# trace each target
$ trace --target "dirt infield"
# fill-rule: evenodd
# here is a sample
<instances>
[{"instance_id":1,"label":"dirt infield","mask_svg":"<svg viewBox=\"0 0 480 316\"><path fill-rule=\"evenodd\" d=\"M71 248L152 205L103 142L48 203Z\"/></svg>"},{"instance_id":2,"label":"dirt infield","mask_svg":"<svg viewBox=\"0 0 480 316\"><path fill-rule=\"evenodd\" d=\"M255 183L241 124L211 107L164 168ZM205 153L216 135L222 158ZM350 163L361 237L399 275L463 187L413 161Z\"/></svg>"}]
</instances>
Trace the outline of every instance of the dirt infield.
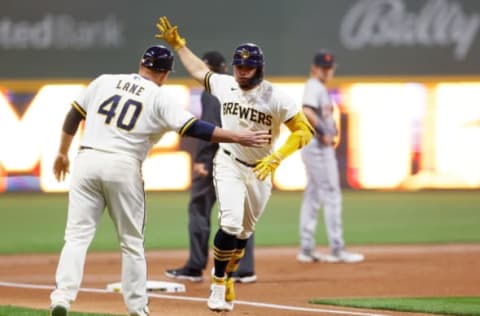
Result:
<instances>
[{"instance_id":1,"label":"dirt infield","mask_svg":"<svg viewBox=\"0 0 480 316\"><path fill-rule=\"evenodd\" d=\"M370 311L358 309L332 307L308 304L308 299L323 297L399 297L438 296L480 296L480 245L466 245L402 246L375 246L352 248L366 254L366 261L359 264L300 264L295 261L296 248L256 248L256 270L259 280L254 284L240 284L236 286L238 303L229 315L277 315L281 316L332 315L408 315L387 311ZM0 305L13 305L48 309L50 289L54 284L54 276L58 255L29 255L0 256ZM158 293L149 301L153 315L216 315L206 309L205 299L208 295L209 282L206 276L206 281L196 284L186 282L187 292L174 294ZM104 289L107 283L119 281L120 269L120 253L90 253L87 258L83 288ZM120 294L92 293L87 291L80 293L72 308L77 311L125 314L125 308ZM149 280L168 280L163 274L166 269L181 266L186 258L186 251L156 251L147 253ZM46 288L20 288L21 284L40 285Z\"/></svg>"}]
</instances>

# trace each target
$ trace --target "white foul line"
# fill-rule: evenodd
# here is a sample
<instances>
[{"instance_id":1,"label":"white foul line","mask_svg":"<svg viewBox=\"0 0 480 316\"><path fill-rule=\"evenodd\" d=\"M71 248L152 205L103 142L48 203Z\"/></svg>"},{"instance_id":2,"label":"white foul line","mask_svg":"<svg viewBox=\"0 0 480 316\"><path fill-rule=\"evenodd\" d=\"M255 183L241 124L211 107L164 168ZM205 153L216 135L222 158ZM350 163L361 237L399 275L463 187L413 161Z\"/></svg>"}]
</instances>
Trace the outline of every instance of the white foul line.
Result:
<instances>
[{"instance_id":1,"label":"white foul line","mask_svg":"<svg viewBox=\"0 0 480 316\"><path fill-rule=\"evenodd\" d=\"M333 310L301 307L284 305L272 304L259 302L239 301L235 300L235 305L242 305L275 309L312 313L327 313L343 315L364 316L387 316L384 314L375 314L371 313L337 310ZM56 286L19 283L5 282L0 281L0 286L6 287L23 288L30 289L53 290ZM150 293L147 296L154 298L158 298L189 301L206 302L206 298L170 295ZM92 288L80 288L80 292L110 294L115 292L108 291L104 289Z\"/></svg>"}]
</instances>

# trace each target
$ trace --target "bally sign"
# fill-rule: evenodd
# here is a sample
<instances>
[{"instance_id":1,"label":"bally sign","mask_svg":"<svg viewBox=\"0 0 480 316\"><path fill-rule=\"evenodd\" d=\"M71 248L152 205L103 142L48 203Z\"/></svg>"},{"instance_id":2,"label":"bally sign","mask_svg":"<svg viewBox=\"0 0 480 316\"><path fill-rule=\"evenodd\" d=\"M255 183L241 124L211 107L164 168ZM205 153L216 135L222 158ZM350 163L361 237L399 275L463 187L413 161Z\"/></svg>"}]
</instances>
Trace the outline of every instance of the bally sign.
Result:
<instances>
[{"instance_id":1,"label":"bally sign","mask_svg":"<svg viewBox=\"0 0 480 316\"><path fill-rule=\"evenodd\" d=\"M425 1L423 6L416 12L408 12L406 8L406 0L362 0L356 2L347 12L341 21L340 32L340 38L343 45L350 50L357 50L368 47L405 46L448 47L453 47L453 59L460 61L465 59L478 33L480 25L480 14L474 12L466 13L458 1L440 0L433 0Z\"/></svg>"}]
</instances>

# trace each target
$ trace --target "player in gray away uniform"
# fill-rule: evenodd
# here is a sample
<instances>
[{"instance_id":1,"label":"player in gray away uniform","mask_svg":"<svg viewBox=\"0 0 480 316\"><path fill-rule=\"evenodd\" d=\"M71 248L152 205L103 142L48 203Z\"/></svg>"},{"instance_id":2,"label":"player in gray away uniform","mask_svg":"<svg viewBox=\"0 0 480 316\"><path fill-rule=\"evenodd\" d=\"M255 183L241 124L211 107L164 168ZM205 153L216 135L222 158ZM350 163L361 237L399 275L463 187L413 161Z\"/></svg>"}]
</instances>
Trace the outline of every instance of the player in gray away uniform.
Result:
<instances>
[{"instance_id":1,"label":"player in gray away uniform","mask_svg":"<svg viewBox=\"0 0 480 316\"><path fill-rule=\"evenodd\" d=\"M321 51L315 55L311 69L311 77L306 81L303 100L303 107L305 115L316 131L316 137L306 146L302 150L302 158L306 168L307 176L307 181L300 213L300 251L297 257L298 262L306 263L320 261L336 263L337 262L345 262L350 263L364 261L364 255L348 252L344 248L345 244L343 237L341 213L342 213L342 202L338 168L334 146L334 138L337 134L337 128L333 116L333 105L330 99L325 84L333 77L335 70L335 64L333 55L325 51ZM324 210L324 217L331 253L327 255L315 251L315 236L318 218L318 212L322 206Z\"/></svg>"},{"instance_id":2,"label":"player in gray away uniform","mask_svg":"<svg viewBox=\"0 0 480 316\"><path fill-rule=\"evenodd\" d=\"M202 271L206 268L208 260L210 230L211 232L211 225L210 221L212 209L217 199L213 182L213 161L218 148L218 144L199 140L193 166L193 172L194 176L192 182L190 200L188 207L189 225L189 257L186 263L183 267L175 269L169 269L164 273L167 277L194 282L199 282L203 281ZM237 281L243 283L248 283L255 282L257 278L254 269L254 256L253 252L254 242L253 234L248 241L245 250L245 255L240 261L238 270L233 274L233 278ZM202 108L201 119L217 126L221 126L221 118L220 116L221 106L218 99L204 90L201 95L201 102ZM227 68L225 58L218 52L212 51L204 54L202 59L211 70L216 73L223 74L227 73Z\"/></svg>"},{"instance_id":3,"label":"player in gray away uniform","mask_svg":"<svg viewBox=\"0 0 480 316\"><path fill-rule=\"evenodd\" d=\"M151 147L168 131L176 131L182 136L186 135L214 142L239 142L243 145L262 147L271 141L266 132L226 131L211 124L197 119L161 88L173 67L174 58L172 53L166 46L152 46L143 54L137 74L100 75L76 98L64 122L59 149L53 168L56 179L63 180L69 169L68 151L81 120L85 120L85 127L71 180L65 238L56 273L56 288L51 294L51 316L65 316L78 293L83 276L86 254L106 206L117 233L122 254L122 294L130 316L149 316L146 282L147 273L144 249L145 201L141 166Z\"/></svg>"}]
</instances>

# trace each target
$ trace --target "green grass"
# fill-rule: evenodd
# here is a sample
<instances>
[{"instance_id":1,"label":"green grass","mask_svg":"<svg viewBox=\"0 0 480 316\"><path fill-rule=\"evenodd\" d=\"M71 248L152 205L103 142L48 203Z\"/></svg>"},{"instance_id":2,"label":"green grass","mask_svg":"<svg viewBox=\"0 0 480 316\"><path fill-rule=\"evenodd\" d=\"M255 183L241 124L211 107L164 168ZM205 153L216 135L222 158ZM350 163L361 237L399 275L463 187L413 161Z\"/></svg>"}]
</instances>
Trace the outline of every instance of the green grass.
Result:
<instances>
[{"instance_id":1,"label":"green grass","mask_svg":"<svg viewBox=\"0 0 480 316\"><path fill-rule=\"evenodd\" d=\"M317 299L311 300L311 303L318 304L334 305L350 307L374 309L392 310L396 311L430 313L447 315L470 316L480 316L480 297L436 297L434 298L381 298L377 299L373 298L365 299Z\"/></svg>"},{"instance_id":2,"label":"green grass","mask_svg":"<svg viewBox=\"0 0 480 316\"><path fill-rule=\"evenodd\" d=\"M42 310L26 308L22 308L8 305L10 306L0 306L0 316L48 316L48 313L49 314L47 310ZM112 314L101 314L87 313L69 312L69 316L116 316Z\"/></svg>"},{"instance_id":3,"label":"green grass","mask_svg":"<svg viewBox=\"0 0 480 316\"><path fill-rule=\"evenodd\" d=\"M343 196L344 203L344 231L347 244L399 244L432 243L479 242L478 226L480 219L480 194L476 191L436 191L402 192L346 191ZM0 195L0 253L59 252L62 246L66 218L67 194L39 194L12 193ZM187 214L188 192L167 192L159 193L147 192L147 203L146 249L188 248ZM299 212L302 196L301 192L273 192L265 213L258 223L256 244L266 246L298 245ZM116 234L106 212L90 249L95 250L109 250L118 249ZM320 213L317 234L318 245L327 245L322 213ZM213 230L217 228L216 209L212 215Z\"/></svg>"}]
</instances>

